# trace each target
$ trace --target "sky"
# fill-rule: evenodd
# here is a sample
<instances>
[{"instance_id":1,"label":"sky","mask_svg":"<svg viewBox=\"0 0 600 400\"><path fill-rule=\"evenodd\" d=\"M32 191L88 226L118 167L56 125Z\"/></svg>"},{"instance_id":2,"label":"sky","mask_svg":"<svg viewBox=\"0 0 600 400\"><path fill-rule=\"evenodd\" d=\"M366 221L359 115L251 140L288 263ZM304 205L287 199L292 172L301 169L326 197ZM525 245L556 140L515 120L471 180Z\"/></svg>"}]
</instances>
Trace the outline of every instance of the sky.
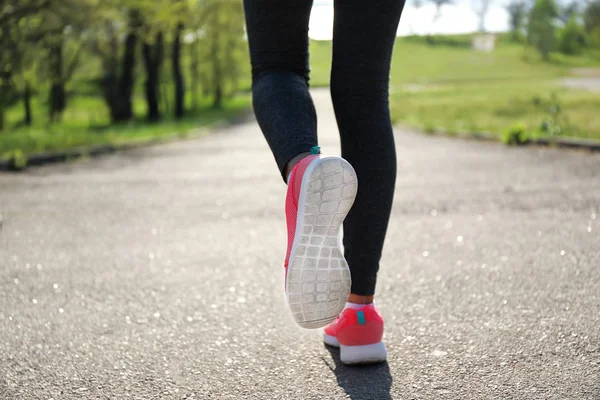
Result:
<instances>
[{"instance_id":1,"label":"sky","mask_svg":"<svg viewBox=\"0 0 600 400\"><path fill-rule=\"evenodd\" d=\"M426 34L430 33L445 34L472 33L478 30L478 20L474 12L473 0L457 0L454 5L444 6L442 10L442 15L433 26L432 22L435 12L435 7L430 2L417 9L408 0L402 15L398 32L399 36L414 34ZM333 13L333 0L316 0L313 7L309 30L310 37L317 40L330 40L332 35ZM496 4L492 3L486 17L486 30L490 32L508 31L508 15L500 3ZM375 1L371 6L377 6Z\"/></svg>"}]
</instances>

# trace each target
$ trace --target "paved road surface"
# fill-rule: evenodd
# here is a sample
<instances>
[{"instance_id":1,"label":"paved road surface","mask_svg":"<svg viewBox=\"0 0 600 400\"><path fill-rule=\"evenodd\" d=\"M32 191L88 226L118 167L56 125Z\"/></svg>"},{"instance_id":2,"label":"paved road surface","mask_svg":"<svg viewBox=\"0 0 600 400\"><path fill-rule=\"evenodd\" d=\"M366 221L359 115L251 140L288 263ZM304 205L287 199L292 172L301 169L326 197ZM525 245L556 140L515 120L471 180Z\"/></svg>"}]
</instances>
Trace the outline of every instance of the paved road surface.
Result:
<instances>
[{"instance_id":1,"label":"paved road surface","mask_svg":"<svg viewBox=\"0 0 600 400\"><path fill-rule=\"evenodd\" d=\"M563 78L561 81L562 85L568 88L573 89L580 89L588 90L594 92L600 92L600 77L570 77L568 78Z\"/></svg>"},{"instance_id":2,"label":"paved road surface","mask_svg":"<svg viewBox=\"0 0 600 400\"><path fill-rule=\"evenodd\" d=\"M9 399L411 399L600 399L600 155L538 148L511 149L496 144L462 141L398 131L399 171L396 200L383 261L377 301L385 316L389 364L354 369L340 365L338 354L323 347L318 332L296 329L283 303L281 265L285 243L283 204L285 188L256 125L251 122L215 133L211 136L77 163L33 169L23 174L0 174L0 210L4 220L0 236L0 398ZM326 92L316 93L324 150L337 150L334 121Z\"/></svg>"}]
</instances>

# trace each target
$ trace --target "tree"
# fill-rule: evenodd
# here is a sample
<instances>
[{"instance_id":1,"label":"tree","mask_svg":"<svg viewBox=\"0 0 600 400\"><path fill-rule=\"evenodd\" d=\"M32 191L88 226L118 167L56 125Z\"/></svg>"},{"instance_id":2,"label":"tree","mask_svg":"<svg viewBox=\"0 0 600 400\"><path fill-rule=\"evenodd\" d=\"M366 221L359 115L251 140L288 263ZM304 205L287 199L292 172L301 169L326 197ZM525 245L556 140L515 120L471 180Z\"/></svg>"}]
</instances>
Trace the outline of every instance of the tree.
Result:
<instances>
[{"instance_id":1,"label":"tree","mask_svg":"<svg viewBox=\"0 0 600 400\"><path fill-rule=\"evenodd\" d=\"M453 4L454 0L431 0L434 5L436 10L433 18L432 23L433 25L441 17L442 11L441 13L443 5L449 5Z\"/></svg>"},{"instance_id":2,"label":"tree","mask_svg":"<svg viewBox=\"0 0 600 400\"><path fill-rule=\"evenodd\" d=\"M572 18L577 18L580 14L580 3L576 0L564 5L559 8L559 13L558 17L562 22L563 24L567 25Z\"/></svg>"},{"instance_id":3,"label":"tree","mask_svg":"<svg viewBox=\"0 0 600 400\"><path fill-rule=\"evenodd\" d=\"M46 63L41 75L51 83L48 95L48 112L51 121L59 119L67 103L67 93L66 86L76 69L80 48L79 37L85 25L84 19L89 17L87 0L65 0L58 2L39 0L24 0L11 2L6 8L0 9L0 19L6 28L4 45L12 42L12 48L0 49L5 54L10 54L10 79L11 85L21 86L25 114L24 123L29 126L33 120L31 104L32 83L35 79L37 71L32 67L42 60Z\"/></svg>"},{"instance_id":4,"label":"tree","mask_svg":"<svg viewBox=\"0 0 600 400\"><path fill-rule=\"evenodd\" d=\"M186 108L186 73L192 72L192 97L194 104L201 95L212 97L213 107L221 107L227 97L235 93L238 77L247 65L247 51L244 39L243 8L238 0L86 0L0 0L0 130L4 125L4 110L22 100L23 124L31 124L34 118L31 98L41 97L43 103L47 104L49 120L59 122L62 114L79 90L92 91L102 96L106 104L112 123L130 121L134 116L133 99L137 89L137 71L145 73L144 91L148 106L148 119L155 121L173 108L175 118L182 118ZM136 67L139 56L144 62ZM96 120L94 110L90 119ZM78 84L69 85L72 80Z\"/></svg>"},{"instance_id":5,"label":"tree","mask_svg":"<svg viewBox=\"0 0 600 400\"><path fill-rule=\"evenodd\" d=\"M26 126L31 126L34 120L33 112L31 104L32 98L34 94L34 88L37 82L39 67L41 61L39 44L34 36L34 32L37 32L39 19L29 18L20 25L20 30L26 37L24 40L20 56L22 61L19 69L15 76L17 83L21 88L24 114L23 123Z\"/></svg>"},{"instance_id":6,"label":"tree","mask_svg":"<svg viewBox=\"0 0 600 400\"><path fill-rule=\"evenodd\" d=\"M517 0L510 3L505 7L509 15L509 23L511 35L511 39L514 41L521 41L527 13L527 6L525 2L521 0Z\"/></svg>"},{"instance_id":7,"label":"tree","mask_svg":"<svg viewBox=\"0 0 600 400\"><path fill-rule=\"evenodd\" d=\"M190 87L192 102L191 106L194 111L198 109L198 97L199 93L198 88L200 80L200 72L199 51L198 49L199 45L197 37L194 35L194 39L188 46L190 58L190 73L191 77L190 82Z\"/></svg>"},{"instance_id":8,"label":"tree","mask_svg":"<svg viewBox=\"0 0 600 400\"><path fill-rule=\"evenodd\" d=\"M182 68L182 43L184 32L186 22L190 23L193 19L189 17L190 13L190 3L180 0L173 0L172 8L174 26L172 27L173 34L171 50L171 67L174 86L174 115L176 119L180 119L184 116L185 110L185 89L184 78ZM193 57L193 53L189 56Z\"/></svg>"},{"instance_id":9,"label":"tree","mask_svg":"<svg viewBox=\"0 0 600 400\"><path fill-rule=\"evenodd\" d=\"M562 53L571 55L575 54L579 54L586 43L585 34L583 27L578 21L574 14L561 31L559 41L559 49Z\"/></svg>"},{"instance_id":10,"label":"tree","mask_svg":"<svg viewBox=\"0 0 600 400\"><path fill-rule=\"evenodd\" d=\"M529 14L528 37L528 42L537 49L545 60L549 59L550 52L556 48L556 20L558 16L558 8L554 0L536 0L536 1Z\"/></svg>"},{"instance_id":11,"label":"tree","mask_svg":"<svg viewBox=\"0 0 600 400\"><path fill-rule=\"evenodd\" d=\"M485 19L490 7L492 0L473 0L475 11L479 21L479 25L478 30L483 33L486 30L485 25Z\"/></svg>"},{"instance_id":12,"label":"tree","mask_svg":"<svg viewBox=\"0 0 600 400\"><path fill-rule=\"evenodd\" d=\"M583 13L584 24L586 32L590 33L596 29L600 28L600 0L593 0L588 3Z\"/></svg>"},{"instance_id":13,"label":"tree","mask_svg":"<svg viewBox=\"0 0 600 400\"><path fill-rule=\"evenodd\" d=\"M23 69L25 64L24 59L28 49L29 24L27 23L29 18L37 15L48 8L51 5L49 0L3 0L0 4L0 130L4 130L4 113L6 108L18 99L15 85L15 81ZM31 120L31 113L30 106L26 105L26 114L29 113L24 119Z\"/></svg>"},{"instance_id":14,"label":"tree","mask_svg":"<svg viewBox=\"0 0 600 400\"><path fill-rule=\"evenodd\" d=\"M101 76L98 80L102 95L109 110L111 121L117 123L128 121L133 118L133 110L132 101L135 78L136 52L142 22L139 10L135 9L124 10L114 7L108 2L101 2L96 12L96 17L90 29L89 34L90 39L88 45L89 50L101 60Z\"/></svg>"},{"instance_id":15,"label":"tree","mask_svg":"<svg viewBox=\"0 0 600 400\"><path fill-rule=\"evenodd\" d=\"M48 67L47 72L50 82L50 89L48 99L48 106L49 120L52 122L60 121L63 113L67 106L67 85L73 76L78 65L82 47L80 43L76 43L74 39L65 33L61 32L45 39L45 44L47 55ZM62 24L58 27L62 28Z\"/></svg>"},{"instance_id":16,"label":"tree","mask_svg":"<svg viewBox=\"0 0 600 400\"><path fill-rule=\"evenodd\" d=\"M59 118L66 107L66 92L63 77L64 74L63 47L62 39L58 39L55 43L50 44L48 49L49 57L49 71L51 75L51 84L48 101L49 109L49 119L54 122L61 119Z\"/></svg>"},{"instance_id":17,"label":"tree","mask_svg":"<svg viewBox=\"0 0 600 400\"><path fill-rule=\"evenodd\" d=\"M4 130L4 115L5 109L14 99L14 95L13 74L16 67L15 62L19 60L17 43L14 38L14 32L7 23L0 26L0 130Z\"/></svg>"},{"instance_id":18,"label":"tree","mask_svg":"<svg viewBox=\"0 0 600 400\"><path fill-rule=\"evenodd\" d=\"M119 98L116 102L119 106L116 111L115 120L119 122L131 120L133 117L133 109L132 102L134 82L134 74L136 59L136 51L138 39L138 31L141 25L141 17L137 9L133 9L129 11L128 26L128 31L125 40L125 45L122 66L122 75L120 80L118 92Z\"/></svg>"},{"instance_id":19,"label":"tree","mask_svg":"<svg viewBox=\"0 0 600 400\"><path fill-rule=\"evenodd\" d=\"M172 64L173 78L175 89L175 117L178 119L182 118L184 114L184 85L183 76L181 68L181 38L183 31L183 23L178 23L175 29L172 50Z\"/></svg>"},{"instance_id":20,"label":"tree","mask_svg":"<svg viewBox=\"0 0 600 400\"><path fill-rule=\"evenodd\" d=\"M163 33L159 31L156 35L153 44L147 39L143 44L143 55L146 72L145 90L148 107L148 112L147 117L149 121L153 122L157 121L161 118L159 106L159 91L160 73L164 55L164 37Z\"/></svg>"},{"instance_id":21,"label":"tree","mask_svg":"<svg viewBox=\"0 0 600 400\"><path fill-rule=\"evenodd\" d=\"M243 58L247 56L246 45L244 41L244 19L242 5L236 0L206 0L201 11L203 15L202 32L199 39L199 43L206 51L203 58L206 75L210 83L210 91L212 95L212 104L214 108L221 108L227 92L234 92L236 79L240 72L239 67Z\"/></svg>"},{"instance_id":22,"label":"tree","mask_svg":"<svg viewBox=\"0 0 600 400\"><path fill-rule=\"evenodd\" d=\"M593 0L588 3L583 13L583 18L585 31L588 39L588 46L596 49L600 49L600 0Z\"/></svg>"},{"instance_id":23,"label":"tree","mask_svg":"<svg viewBox=\"0 0 600 400\"><path fill-rule=\"evenodd\" d=\"M37 14L41 11L50 7L52 2L49 0L3 0L0 4L0 26L15 24L19 21L29 16Z\"/></svg>"}]
</instances>

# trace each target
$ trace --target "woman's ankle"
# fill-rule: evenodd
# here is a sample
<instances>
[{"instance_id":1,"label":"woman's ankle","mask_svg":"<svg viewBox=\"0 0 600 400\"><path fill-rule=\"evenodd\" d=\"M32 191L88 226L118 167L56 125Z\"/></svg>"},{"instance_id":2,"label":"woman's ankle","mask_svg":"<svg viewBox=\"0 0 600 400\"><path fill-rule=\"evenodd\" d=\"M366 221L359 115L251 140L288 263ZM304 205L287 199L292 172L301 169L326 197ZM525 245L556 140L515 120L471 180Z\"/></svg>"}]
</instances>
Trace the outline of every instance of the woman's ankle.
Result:
<instances>
[{"instance_id":1,"label":"woman's ankle","mask_svg":"<svg viewBox=\"0 0 600 400\"><path fill-rule=\"evenodd\" d=\"M286 164L284 172L285 173L286 181L289 177L291 172L296 164L311 154L310 152L305 152L298 155L293 158Z\"/></svg>"},{"instance_id":2,"label":"woman's ankle","mask_svg":"<svg viewBox=\"0 0 600 400\"><path fill-rule=\"evenodd\" d=\"M368 304L373 303L374 297L374 295L367 296L354 294L350 294L348 298L348 302L358 304Z\"/></svg>"}]
</instances>

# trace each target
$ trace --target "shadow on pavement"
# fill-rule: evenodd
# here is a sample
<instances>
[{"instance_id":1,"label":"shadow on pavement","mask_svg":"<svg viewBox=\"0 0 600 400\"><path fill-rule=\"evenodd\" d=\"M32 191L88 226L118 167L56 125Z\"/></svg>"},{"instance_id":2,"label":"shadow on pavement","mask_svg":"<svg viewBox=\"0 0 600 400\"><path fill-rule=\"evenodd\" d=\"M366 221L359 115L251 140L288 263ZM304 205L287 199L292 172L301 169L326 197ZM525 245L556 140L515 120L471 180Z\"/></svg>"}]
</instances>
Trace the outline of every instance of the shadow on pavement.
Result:
<instances>
[{"instance_id":1,"label":"shadow on pavement","mask_svg":"<svg viewBox=\"0 0 600 400\"><path fill-rule=\"evenodd\" d=\"M358 400L366 399L379 400L386 400L392 398L390 394L393 379L387 362L372 365L356 366L346 366L341 362L339 354L339 349L328 346L325 346L330 353L334 365L324 357L323 360L335 374L339 385L351 399Z\"/></svg>"}]
</instances>

